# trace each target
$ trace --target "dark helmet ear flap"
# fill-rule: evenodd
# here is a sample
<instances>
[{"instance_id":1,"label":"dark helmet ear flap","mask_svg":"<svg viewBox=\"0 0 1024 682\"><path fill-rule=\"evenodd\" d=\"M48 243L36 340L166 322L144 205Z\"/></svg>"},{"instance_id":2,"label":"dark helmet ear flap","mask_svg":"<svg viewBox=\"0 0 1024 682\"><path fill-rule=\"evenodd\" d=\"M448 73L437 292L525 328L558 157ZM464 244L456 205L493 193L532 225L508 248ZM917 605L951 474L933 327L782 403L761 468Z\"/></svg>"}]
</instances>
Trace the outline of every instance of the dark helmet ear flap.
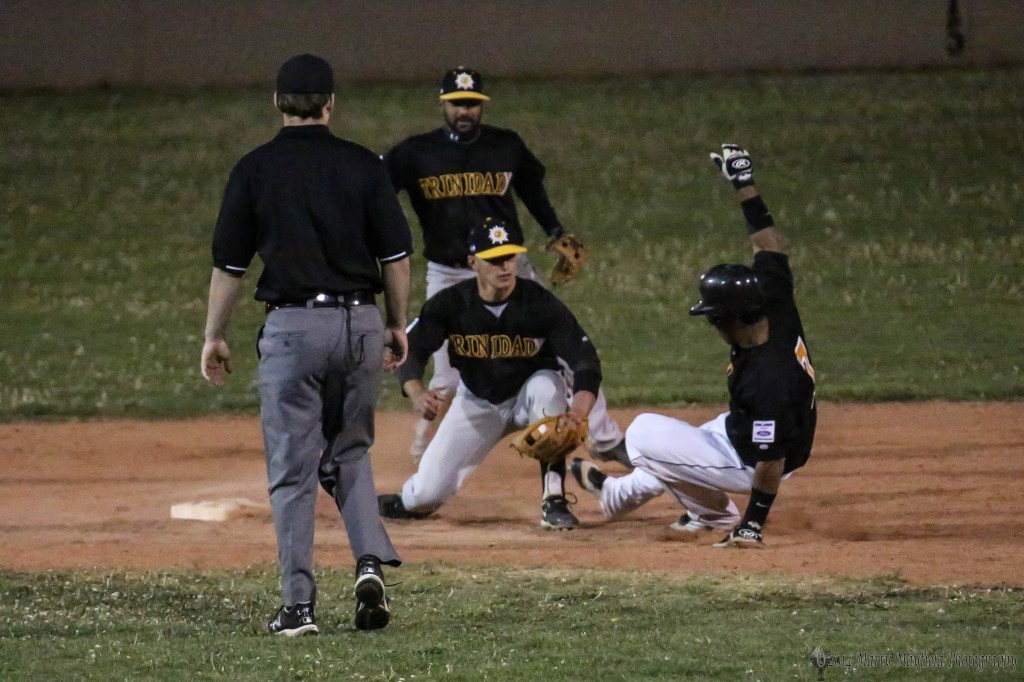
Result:
<instances>
[{"instance_id":1,"label":"dark helmet ear flap","mask_svg":"<svg viewBox=\"0 0 1024 682\"><path fill-rule=\"evenodd\" d=\"M701 298L690 310L690 315L707 315L722 319L729 318L757 319L761 316L765 298L762 284L755 271L748 266L740 264L717 264L701 275L699 287Z\"/></svg>"},{"instance_id":2,"label":"dark helmet ear flap","mask_svg":"<svg viewBox=\"0 0 1024 682\"><path fill-rule=\"evenodd\" d=\"M755 323L765 316L765 311L760 307L738 316L738 318L743 324L750 325Z\"/></svg>"}]
</instances>

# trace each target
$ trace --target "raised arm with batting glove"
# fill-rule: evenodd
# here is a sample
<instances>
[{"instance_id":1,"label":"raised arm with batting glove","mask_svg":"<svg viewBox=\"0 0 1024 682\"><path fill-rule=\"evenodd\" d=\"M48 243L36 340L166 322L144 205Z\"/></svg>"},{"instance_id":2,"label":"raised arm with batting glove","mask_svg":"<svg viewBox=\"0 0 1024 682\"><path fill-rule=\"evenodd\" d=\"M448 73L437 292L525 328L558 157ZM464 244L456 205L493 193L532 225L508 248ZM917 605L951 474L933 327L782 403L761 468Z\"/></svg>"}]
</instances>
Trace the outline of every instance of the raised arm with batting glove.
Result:
<instances>
[{"instance_id":1,"label":"raised arm with batting glove","mask_svg":"<svg viewBox=\"0 0 1024 682\"><path fill-rule=\"evenodd\" d=\"M757 190L753 174L753 163L748 150L734 144L722 144L722 154L711 153L710 157L725 178L731 182L734 188L746 221L750 240L755 253L763 250L781 252L781 242L778 231L774 226L774 218ZM774 460L760 461L756 463L750 498L740 523L719 542L715 547L746 546L760 547L763 539L762 531L772 504L778 492L784 474L785 456Z\"/></svg>"}]
</instances>

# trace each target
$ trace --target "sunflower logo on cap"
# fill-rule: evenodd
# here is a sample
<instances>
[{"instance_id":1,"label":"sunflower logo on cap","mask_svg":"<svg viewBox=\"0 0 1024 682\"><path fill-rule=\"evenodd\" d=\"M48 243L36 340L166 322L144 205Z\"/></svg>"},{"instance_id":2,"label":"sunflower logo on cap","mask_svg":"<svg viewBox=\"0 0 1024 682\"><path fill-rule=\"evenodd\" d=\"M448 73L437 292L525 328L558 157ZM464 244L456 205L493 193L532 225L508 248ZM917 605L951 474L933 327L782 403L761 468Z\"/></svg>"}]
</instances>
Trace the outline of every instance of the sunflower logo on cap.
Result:
<instances>
[{"instance_id":1,"label":"sunflower logo on cap","mask_svg":"<svg viewBox=\"0 0 1024 682\"><path fill-rule=\"evenodd\" d=\"M472 90L475 84L472 76L466 72L461 72L456 75L455 82L456 86L461 90Z\"/></svg>"},{"instance_id":2,"label":"sunflower logo on cap","mask_svg":"<svg viewBox=\"0 0 1024 682\"><path fill-rule=\"evenodd\" d=\"M468 253L478 258L491 259L526 252L526 247L522 245L521 231L518 231L514 225L511 229L503 223L488 217L483 224L473 228L470 232L467 244Z\"/></svg>"},{"instance_id":3,"label":"sunflower logo on cap","mask_svg":"<svg viewBox=\"0 0 1024 682\"><path fill-rule=\"evenodd\" d=\"M509 237L508 233L503 225L496 225L489 227L488 236L492 244L498 245L506 243L509 241Z\"/></svg>"}]
</instances>

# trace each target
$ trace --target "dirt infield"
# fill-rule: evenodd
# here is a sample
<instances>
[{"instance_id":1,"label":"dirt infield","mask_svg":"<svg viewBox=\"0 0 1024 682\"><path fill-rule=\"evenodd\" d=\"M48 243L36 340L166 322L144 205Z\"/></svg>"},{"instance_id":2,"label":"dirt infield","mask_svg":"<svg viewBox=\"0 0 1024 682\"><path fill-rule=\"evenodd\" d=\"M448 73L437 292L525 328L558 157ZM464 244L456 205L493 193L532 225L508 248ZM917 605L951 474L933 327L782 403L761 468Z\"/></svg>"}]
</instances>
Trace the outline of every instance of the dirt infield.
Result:
<instances>
[{"instance_id":1,"label":"dirt infield","mask_svg":"<svg viewBox=\"0 0 1024 682\"><path fill-rule=\"evenodd\" d=\"M571 532L546 532L539 527L539 481L534 463L516 457L502 442L453 500L427 521L388 521L392 537L407 563L440 560L527 566L635 567L664 572L739 575L764 571L800 575L896 575L918 585L1023 585L1024 547L1014 529L1024 514L1024 403L957 404L822 404L816 450L808 465L785 483L766 531L766 551L717 550L708 546L718 536L702 536L697 543L682 541L666 528L681 510L665 495L622 522L603 521L595 500L570 482L582 528ZM3 471L0 488L0 570L207 568L242 567L273 562L276 553L266 496L262 443L255 416L181 421L107 421L58 424L20 423L0 425ZM413 469L406 448L413 421L411 413L381 413L373 461L379 490L395 492ZM347 567L353 563L332 500L320 495L316 562L321 566ZM170 519L170 507L179 502L242 497L263 504L223 523ZM717 414L715 408L672 410L673 415L696 424ZM624 427L640 410L617 410L612 412Z\"/></svg>"}]
</instances>

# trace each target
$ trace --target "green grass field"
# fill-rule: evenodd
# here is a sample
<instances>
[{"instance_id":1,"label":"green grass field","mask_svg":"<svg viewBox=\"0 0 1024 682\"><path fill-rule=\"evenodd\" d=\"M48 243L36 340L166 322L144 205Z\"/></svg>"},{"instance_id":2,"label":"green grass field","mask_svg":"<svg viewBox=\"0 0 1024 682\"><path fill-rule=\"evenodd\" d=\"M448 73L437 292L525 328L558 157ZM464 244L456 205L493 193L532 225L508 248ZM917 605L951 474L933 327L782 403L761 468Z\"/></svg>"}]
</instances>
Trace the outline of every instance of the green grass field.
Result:
<instances>
[{"instance_id":1,"label":"green grass field","mask_svg":"<svg viewBox=\"0 0 1024 682\"><path fill-rule=\"evenodd\" d=\"M1012 399L1024 398L1020 313L1024 295L1024 175L1024 70L576 82L494 82L486 122L517 129L548 167L548 190L565 224L588 239L593 257L581 280L560 290L602 352L607 396L613 405L723 403L726 349L706 325L687 317L698 274L715 262L749 259L745 233L729 189L706 157L722 141L744 142L754 154L760 187L787 236L823 400ZM909 588L896 576L857 581L760 575L692 579L640 572L494 568L425 563L392 573L395 620L387 630L367 635L351 628L350 575L330 570L319 576L321 637L286 642L260 634L276 603L276 574L271 566L227 573L0 573L0 680L547 680L817 680L809 654L820 647L834 655L823 679L911 680L1020 679L1023 602L1019 588ZM206 386L197 372L210 266L209 241L226 175L239 156L273 135L279 125L266 91L219 92L88 91L73 94L0 94L0 420L105 416L166 417L256 411L254 339L261 317L251 276L231 327L237 370L223 391ZM341 90L333 131L378 151L439 123L431 84L363 84ZM535 262L548 269L539 227L526 220ZM422 302L423 260L414 260L414 309ZM382 407L404 406L392 379L386 380Z\"/></svg>"},{"instance_id":2,"label":"green grass field","mask_svg":"<svg viewBox=\"0 0 1024 682\"><path fill-rule=\"evenodd\" d=\"M1024 395L1018 316L1024 296L1024 185L1017 167L1024 153L1024 71L1004 71L567 82L495 82L485 121L518 130L548 167L548 190L564 222L591 242L593 259L581 280L560 290L603 353L606 392L612 405L724 402L725 349L707 326L687 317L698 273L717 262L750 258L741 221L729 189L706 156L724 140L748 144L758 166L759 185L787 235L823 400L948 399L1016 399ZM232 326L237 371L226 391L207 387L197 372L210 263L209 241L226 175L239 156L275 133L279 122L265 91L210 92L112 91L0 96L0 291L4 300L0 346L0 419L102 415L173 416L256 409L254 339L262 313L250 297L256 280L252 274ZM431 85L365 84L341 90L333 131L381 152L407 135L439 125ZM414 309L422 302L423 259L416 255ZM389 378L381 405L395 408L403 402ZM543 233L527 219L530 246L540 247ZM553 260L536 247L533 258L546 270Z\"/></svg>"},{"instance_id":3,"label":"green grass field","mask_svg":"<svg viewBox=\"0 0 1024 682\"><path fill-rule=\"evenodd\" d=\"M435 564L388 573L403 583L391 589L394 617L388 629L367 634L352 627L351 575L330 570L320 578L319 636L288 640L260 634L273 609L264 596L275 589L275 573L258 568L236 573L182 573L0 574L0 590L6 607L0 613L0 678L14 680L370 680L389 681L436 680L478 682L482 680L817 680L809 655L819 647L832 654L824 679L890 680L1021 679L1019 625L1024 615L1021 591L947 588L909 589L893 578L859 581L828 579L797 582L781 577L683 579L642 573L496 568Z\"/></svg>"}]
</instances>

